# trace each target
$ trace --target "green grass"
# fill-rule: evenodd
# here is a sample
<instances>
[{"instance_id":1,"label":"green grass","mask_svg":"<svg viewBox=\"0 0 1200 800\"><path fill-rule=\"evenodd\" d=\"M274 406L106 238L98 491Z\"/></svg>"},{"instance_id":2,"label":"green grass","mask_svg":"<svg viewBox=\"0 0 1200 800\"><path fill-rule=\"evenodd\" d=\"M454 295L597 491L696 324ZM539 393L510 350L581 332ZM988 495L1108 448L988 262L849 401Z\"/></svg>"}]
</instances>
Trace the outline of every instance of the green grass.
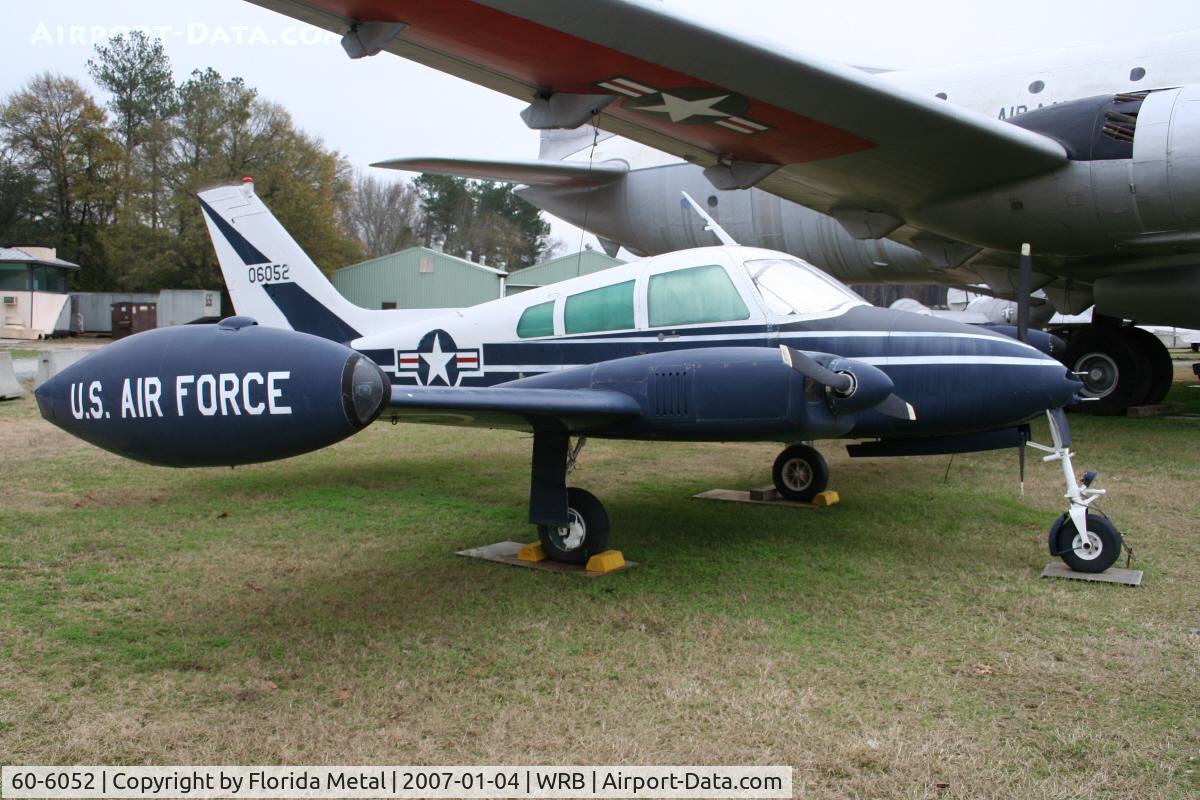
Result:
<instances>
[{"instance_id":1,"label":"green grass","mask_svg":"<svg viewBox=\"0 0 1200 800\"><path fill-rule=\"evenodd\" d=\"M1031 463L1025 498L1017 494L1015 455L1007 453L918 459L850 461L837 442L822 442L843 502L830 509L778 509L694 500L699 490L766 483L777 446L592 442L572 480L604 499L614 525L613 544L641 565L627 573L589 580L456 558L455 549L534 536L526 522L529 440L516 434L380 424L333 448L292 460L232 470L166 470L127 462L71 440L40 421L29 398L0 406L0 459L6 478L0 537L0 763L780 763L794 765L796 786L815 797L1189 797L1200 793L1196 691L1200 650L1195 522L1198 420L1073 418L1078 468L1099 467L1108 510L1133 543L1147 578L1140 589L1037 578L1047 559L1045 531L1062 507L1058 466ZM1200 414L1200 391L1180 383L1169 398Z\"/></svg>"}]
</instances>

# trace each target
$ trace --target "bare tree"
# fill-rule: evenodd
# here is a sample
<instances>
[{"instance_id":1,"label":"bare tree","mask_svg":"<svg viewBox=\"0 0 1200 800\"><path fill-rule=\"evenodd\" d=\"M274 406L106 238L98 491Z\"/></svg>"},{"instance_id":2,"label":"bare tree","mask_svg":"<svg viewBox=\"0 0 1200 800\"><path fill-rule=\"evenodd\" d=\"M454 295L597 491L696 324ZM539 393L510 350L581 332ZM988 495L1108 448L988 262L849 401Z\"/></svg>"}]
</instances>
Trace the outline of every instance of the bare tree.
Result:
<instances>
[{"instance_id":1,"label":"bare tree","mask_svg":"<svg viewBox=\"0 0 1200 800\"><path fill-rule=\"evenodd\" d=\"M419 199L409 183L399 180L385 180L361 171L355 174L352 191L348 195L342 209L343 228L361 244L367 256L373 258L392 253L417 243L421 224L421 211Z\"/></svg>"}]
</instances>

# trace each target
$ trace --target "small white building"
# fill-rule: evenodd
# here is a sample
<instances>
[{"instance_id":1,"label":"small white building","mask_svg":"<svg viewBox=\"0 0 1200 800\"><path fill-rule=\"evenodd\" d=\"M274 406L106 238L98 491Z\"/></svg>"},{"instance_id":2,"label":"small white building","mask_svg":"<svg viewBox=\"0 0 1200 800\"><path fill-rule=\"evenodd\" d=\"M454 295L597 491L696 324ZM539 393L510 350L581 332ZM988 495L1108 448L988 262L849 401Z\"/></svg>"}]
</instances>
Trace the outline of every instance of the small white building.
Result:
<instances>
[{"instance_id":1,"label":"small white building","mask_svg":"<svg viewBox=\"0 0 1200 800\"><path fill-rule=\"evenodd\" d=\"M2 310L0 320L0 337L24 339L38 339L69 332L72 325L70 305L68 301L68 280L71 273L80 270L78 265L57 258L55 248L23 246L19 247L0 247L0 301Z\"/></svg>"}]
</instances>

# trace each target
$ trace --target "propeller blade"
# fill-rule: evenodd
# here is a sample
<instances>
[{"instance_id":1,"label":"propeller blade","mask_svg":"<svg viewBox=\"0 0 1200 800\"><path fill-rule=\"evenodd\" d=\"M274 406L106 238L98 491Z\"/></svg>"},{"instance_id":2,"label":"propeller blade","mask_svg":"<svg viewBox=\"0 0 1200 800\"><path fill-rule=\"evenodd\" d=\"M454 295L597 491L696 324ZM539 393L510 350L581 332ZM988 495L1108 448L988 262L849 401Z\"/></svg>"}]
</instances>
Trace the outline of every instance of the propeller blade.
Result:
<instances>
[{"instance_id":1,"label":"propeller blade","mask_svg":"<svg viewBox=\"0 0 1200 800\"><path fill-rule=\"evenodd\" d=\"M1030 317L1030 309L1032 289L1032 266L1031 247L1029 243L1024 243L1021 247L1018 269L1018 310L1017 317L1018 339L1022 342L1028 342L1028 333Z\"/></svg>"},{"instance_id":2,"label":"propeller blade","mask_svg":"<svg viewBox=\"0 0 1200 800\"><path fill-rule=\"evenodd\" d=\"M785 345L780 345L781 354L784 363L801 374L820 384L827 386L836 391L847 392L854 386L854 379L847 375L830 370L802 352Z\"/></svg>"},{"instance_id":3,"label":"propeller blade","mask_svg":"<svg viewBox=\"0 0 1200 800\"><path fill-rule=\"evenodd\" d=\"M875 410L889 417L911 421L916 421L917 418L915 410L912 405L897 395L892 393L879 404L875 408Z\"/></svg>"}]
</instances>

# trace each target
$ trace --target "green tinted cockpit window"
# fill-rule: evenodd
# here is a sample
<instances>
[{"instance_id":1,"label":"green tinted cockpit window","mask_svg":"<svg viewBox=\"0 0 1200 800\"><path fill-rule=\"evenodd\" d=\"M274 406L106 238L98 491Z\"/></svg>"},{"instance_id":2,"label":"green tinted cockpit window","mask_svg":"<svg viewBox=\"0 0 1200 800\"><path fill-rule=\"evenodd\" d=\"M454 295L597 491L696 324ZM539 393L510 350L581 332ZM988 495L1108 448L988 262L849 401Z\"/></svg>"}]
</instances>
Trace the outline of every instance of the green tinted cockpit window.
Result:
<instances>
[{"instance_id":1,"label":"green tinted cockpit window","mask_svg":"<svg viewBox=\"0 0 1200 800\"><path fill-rule=\"evenodd\" d=\"M553 318L554 301L548 301L527 308L521 316L517 326L517 333L520 338L529 338L554 335Z\"/></svg>"},{"instance_id":2,"label":"green tinted cockpit window","mask_svg":"<svg viewBox=\"0 0 1200 800\"><path fill-rule=\"evenodd\" d=\"M751 314L724 268L717 265L707 265L653 275L649 280L648 299L650 326L682 325L747 319Z\"/></svg>"},{"instance_id":3,"label":"green tinted cockpit window","mask_svg":"<svg viewBox=\"0 0 1200 800\"><path fill-rule=\"evenodd\" d=\"M564 317L565 331L569 334L634 328L634 308L633 303L634 281L627 281L615 285L598 288L571 296L566 299Z\"/></svg>"}]
</instances>

